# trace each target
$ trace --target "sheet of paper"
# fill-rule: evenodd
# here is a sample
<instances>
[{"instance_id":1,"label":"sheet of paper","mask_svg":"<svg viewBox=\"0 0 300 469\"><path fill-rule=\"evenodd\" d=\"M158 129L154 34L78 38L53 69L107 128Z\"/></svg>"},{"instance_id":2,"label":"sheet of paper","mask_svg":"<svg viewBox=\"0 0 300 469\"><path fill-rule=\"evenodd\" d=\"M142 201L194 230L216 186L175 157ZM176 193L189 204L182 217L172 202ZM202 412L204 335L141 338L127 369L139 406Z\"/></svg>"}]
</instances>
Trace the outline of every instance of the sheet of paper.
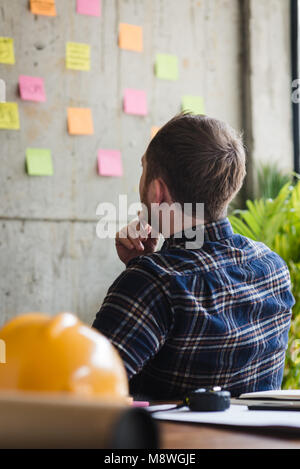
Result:
<instances>
[{"instance_id":1,"label":"sheet of paper","mask_svg":"<svg viewBox=\"0 0 300 469\"><path fill-rule=\"evenodd\" d=\"M46 98L44 84L44 80L41 78L21 75L19 78L19 83L20 95L22 100L27 100L37 102L45 102Z\"/></svg>"},{"instance_id":2,"label":"sheet of paper","mask_svg":"<svg viewBox=\"0 0 300 469\"><path fill-rule=\"evenodd\" d=\"M53 169L51 153L50 149L32 148L27 148L26 153L26 161L27 171L29 175L34 176L49 176L53 175Z\"/></svg>"},{"instance_id":3,"label":"sheet of paper","mask_svg":"<svg viewBox=\"0 0 300 469\"><path fill-rule=\"evenodd\" d=\"M100 175L105 176L110 176L121 177L123 174L122 161L121 156L121 152L116 150L110 150L100 149L98 153L98 170Z\"/></svg>"},{"instance_id":4,"label":"sheet of paper","mask_svg":"<svg viewBox=\"0 0 300 469\"><path fill-rule=\"evenodd\" d=\"M176 81L179 77L178 64L178 60L177 56L168 54L156 54L155 70L156 76L160 79Z\"/></svg>"},{"instance_id":5,"label":"sheet of paper","mask_svg":"<svg viewBox=\"0 0 300 469\"><path fill-rule=\"evenodd\" d=\"M15 64L14 45L14 43L13 38L4 37L0 37L0 63L9 64Z\"/></svg>"},{"instance_id":6,"label":"sheet of paper","mask_svg":"<svg viewBox=\"0 0 300 469\"><path fill-rule=\"evenodd\" d=\"M146 410L150 412L166 411L174 409L177 407L177 404L162 404L158 405L150 405Z\"/></svg>"},{"instance_id":7,"label":"sheet of paper","mask_svg":"<svg viewBox=\"0 0 300 469\"><path fill-rule=\"evenodd\" d=\"M94 132L92 114L90 108L68 108L68 126L69 134L74 135L92 135Z\"/></svg>"},{"instance_id":8,"label":"sheet of paper","mask_svg":"<svg viewBox=\"0 0 300 469\"><path fill-rule=\"evenodd\" d=\"M32 13L38 15L52 16L56 16L56 9L55 0L30 0L30 8Z\"/></svg>"},{"instance_id":9,"label":"sheet of paper","mask_svg":"<svg viewBox=\"0 0 300 469\"><path fill-rule=\"evenodd\" d=\"M2 102L2 103L6 101L6 84L4 80L0 79L0 102Z\"/></svg>"},{"instance_id":10,"label":"sheet of paper","mask_svg":"<svg viewBox=\"0 0 300 469\"><path fill-rule=\"evenodd\" d=\"M90 45L88 44L81 43L67 42L66 47L66 68L75 70L88 71L90 70Z\"/></svg>"},{"instance_id":11,"label":"sheet of paper","mask_svg":"<svg viewBox=\"0 0 300 469\"><path fill-rule=\"evenodd\" d=\"M223 425L235 426L258 427L276 428L280 427L296 429L300 431L300 411L250 411L246 406L236 405L232 405L229 409L223 412L192 412L186 407L176 410L165 411L162 407L162 411L153 413L153 417L160 420L195 423ZM159 406L156 406L156 408L150 407L145 410L149 411L153 410L157 411Z\"/></svg>"},{"instance_id":12,"label":"sheet of paper","mask_svg":"<svg viewBox=\"0 0 300 469\"><path fill-rule=\"evenodd\" d=\"M182 101L182 111L188 111L194 114L205 114L204 100L203 97L199 96L185 95L187 96L183 96Z\"/></svg>"},{"instance_id":13,"label":"sheet of paper","mask_svg":"<svg viewBox=\"0 0 300 469\"><path fill-rule=\"evenodd\" d=\"M152 126L151 129L151 139L153 139L160 129L160 127L156 126Z\"/></svg>"},{"instance_id":14,"label":"sheet of paper","mask_svg":"<svg viewBox=\"0 0 300 469\"><path fill-rule=\"evenodd\" d=\"M119 28L119 47L123 49L139 52L143 52L143 31L142 27L125 23L120 23Z\"/></svg>"},{"instance_id":15,"label":"sheet of paper","mask_svg":"<svg viewBox=\"0 0 300 469\"><path fill-rule=\"evenodd\" d=\"M0 103L0 129L16 130L20 129L19 115L17 103L8 102L6 103Z\"/></svg>"},{"instance_id":16,"label":"sheet of paper","mask_svg":"<svg viewBox=\"0 0 300 469\"><path fill-rule=\"evenodd\" d=\"M77 0L77 13L84 15L94 16L98 17L101 16L101 0Z\"/></svg>"},{"instance_id":17,"label":"sheet of paper","mask_svg":"<svg viewBox=\"0 0 300 469\"><path fill-rule=\"evenodd\" d=\"M125 89L124 96L124 112L128 114L132 114L137 115L146 116L148 112L147 107L147 99L146 92L142 90L130 89Z\"/></svg>"}]
</instances>

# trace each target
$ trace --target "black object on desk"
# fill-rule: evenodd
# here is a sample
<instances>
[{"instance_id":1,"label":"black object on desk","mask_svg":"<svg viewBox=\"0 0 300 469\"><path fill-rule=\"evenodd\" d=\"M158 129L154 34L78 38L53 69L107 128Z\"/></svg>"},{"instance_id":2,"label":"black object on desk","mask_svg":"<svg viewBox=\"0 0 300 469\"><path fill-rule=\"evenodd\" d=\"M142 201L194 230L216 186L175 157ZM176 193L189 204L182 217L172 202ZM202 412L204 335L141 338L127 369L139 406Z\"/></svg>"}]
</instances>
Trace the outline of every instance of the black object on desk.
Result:
<instances>
[{"instance_id":1,"label":"black object on desk","mask_svg":"<svg viewBox=\"0 0 300 469\"><path fill-rule=\"evenodd\" d=\"M213 412L224 411L230 407L230 401L231 395L229 391L222 390L220 387L215 387L207 389L202 388L192 391L186 396L180 404L173 406L169 409L165 410L165 412L169 412L183 408L187 406L191 411L196 412ZM150 408L149 412L152 414L163 411L160 408L153 410Z\"/></svg>"},{"instance_id":2,"label":"black object on desk","mask_svg":"<svg viewBox=\"0 0 300 469\"><path fill-rule=\"evenodd\" d=\"M225 391L218 387L215 387L211 389L207 389L201 388L196 390L190 393L184 400L184 405L187 405L191 411L202 412L211 412L224 411L230 407L230 399L231 395L229 391Z\"/></svg>"}]
</instances>

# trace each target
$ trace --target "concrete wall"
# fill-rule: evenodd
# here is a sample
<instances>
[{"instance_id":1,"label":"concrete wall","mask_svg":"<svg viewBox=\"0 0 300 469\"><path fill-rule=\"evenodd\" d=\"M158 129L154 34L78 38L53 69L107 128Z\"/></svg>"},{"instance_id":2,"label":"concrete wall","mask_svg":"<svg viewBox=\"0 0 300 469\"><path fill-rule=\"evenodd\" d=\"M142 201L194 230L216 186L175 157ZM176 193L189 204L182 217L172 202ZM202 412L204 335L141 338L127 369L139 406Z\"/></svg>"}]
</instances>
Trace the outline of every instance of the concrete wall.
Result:
<instances>
[{"instance_id":1,"label":"concrete wall","mask_svg":"<svg viewBox=\"0 0 300 469\"><path fill-rule=\"evenodd\" d=\"M292 127L291 98L291 56L289 52L290 46L290 2L281 0L257 1L252 0L250 15L251 46L252 90L253 132L255 137L252 155L253 159L257 161L263 159L269 162L277 162L282 169L291 169L292 145L291 131ZM259 118L260 113L264 119Z\"/></svg>"},{"instance_id":2,"label":"concrete wall","mask_svg":"<svg viewBox=\"0 0 300 469\"><path fill-rule=\"evenodd\" d=\"M292 154L290 133L291 127L289 108L289 37L287 0L246 0L251 14L245 20L243 0L102 0L102 19L76 15L75 0L56 0L58 16L54 18L36 17L29 12L27 0L1 0L0 5L0 35L14 38L16 61L14 66L0 64L0 76L7 82L7 101L17 101L19 105L21 131L1 131L0 212L0 324L17 313L39 310L53 314L62 310L72 311L90 324L109 286L123 267L116 257L113 240L99 240L95 233L97 218L95 213L98 203L106 201L117 203L119 194L128 194L130 202L138 201L138 182L140 174L140 158L148 144L151 125L161 125L180 110L180 101L183 94L204 95L207 114L223 119L240 130L246 130L253 159L266 157L284 159L284 166L291 166ZM55 173L53 177L32 178L26 175L24 163L26 147L51 147ZM66 110L68 106L92 107L95 133L92 137L70 137L66 128ZM98 177L96 170L96 156L98 148L116 148L123 152L124 177L120 179ZM90 43L92 47L91 72L78 72L65 70L65 45L67 41ZM17 87L19 74L44 76L48 101L44 104L20 102ZM142 54L120 50L117 45L119 21L144 26L144 50ZM144 88L148 94L149 114L146 118L125 115L122 110L123 89L128 87ZM167 82L156 79L153 72L155 53L177 53L180 66L179 82ZM245 33L249 44L249 54L244 55ZM266 81L270 74L273 82L270 88ZM245 107L246 95L251 105ZM248 66L251 71L245 75Z\"/></svg>"},{"instance_id":3,"label":"concrete wall","mask_svg":"<svg viewBox=\"0 0 300 469\"><path fill-rule=\"evenodd\" d=\"M242 27L243 54L244 60L242 74L244 86L243 121L249 153L249 177L250 185L255 186L255 176L256 168L262 163L276 164L283 171L293 171L292 107L291 94L292 95L290 29L290 0L244 0L242 4L243 28Z\"/></svg>"}]
</instances>

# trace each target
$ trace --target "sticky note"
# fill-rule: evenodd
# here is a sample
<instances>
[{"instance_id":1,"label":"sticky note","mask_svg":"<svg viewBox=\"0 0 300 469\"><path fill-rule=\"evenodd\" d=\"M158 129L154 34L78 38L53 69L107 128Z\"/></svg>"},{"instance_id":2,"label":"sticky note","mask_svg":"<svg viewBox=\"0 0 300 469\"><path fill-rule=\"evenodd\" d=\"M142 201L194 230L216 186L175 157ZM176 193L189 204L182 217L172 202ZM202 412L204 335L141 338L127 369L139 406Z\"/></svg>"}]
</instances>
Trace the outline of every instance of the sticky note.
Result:
<instances>
[{"instance_id":1,"label":"sticky note","mask_svg":"<svg viewBox=\"0 0 300 469\"><path fill-rule=\"evenodd\" d=\"M20 95L22 100L26 100L38 102L45 102L46 98L43 79L38 77L34 77L21 75L19 78L19 83Z\"/></svg>"},{"instance_id":2,"label":"sticky note","mask_svg":"<svg viewBox=\"0 0 300 469\"><path fill-rule=\"evenodd\" d=\"M27 148L26 153L26 161L27 171L29 175L36 176L49 176L53 175L53 167L51 153L50 149L32 148Z\"/></svg>"},{"instance_id":3,"label":"sticky note","mask_svg":"<svg viewBox=\"0 0 300 469\"><path fill-rule=\"evenodd\" d=\"M55 0L30 0L30 5L31 13L38 15L55 16L56 16L56 9Z\"/></svg>"},{"instance_id":4,"label":"sticky note","mask_svg":"<svg viewBox=\"0 0 300 469\"><path fill-rule=\"evenodd\" d=\"M110 176L121 177L123 174L122 162L121 157L121 152L116 150L110 150L100 149L98 152L98 170L100 175L105 176Z\"/></svg>"},{"instance_id":5,"label":"sticky note","mask_svg":"<svg viewBox=\"0 0 300 469\"><path fill-rule=\"evenodd\" d=\"M188 111L194 114L205 114L204 101L203 97L197 96L185 95L187 96L183 96L182 101L182 111Z\"/></svg>"},{"instance_id":6,"label":"sticky note","mask_svg":"<svg viewBox=\"0 0 300 469\"><path fill-rule=\"evenodd\" d=\"M0 63L9 64L15 64L14 46L14 42L12 38L4 37L0 37Z\"/></svg>"},{"instance_id":7,"label":"sticky note","mask_svg":"<svg viewBox=\"0 0 300 469\"><path fill-rule=\"evenodd\" d=\"M155 71L157 77L161 79L177 81L179 77L178 66L178 57L174 55L164 54L157 54L156 56Z\"/></svg>"},{"instance_id":8,"label":"sticky note","mask_svg":"<svg viewBox=\"0 0 300 469\"><path fill-rule=\"evenodd\" d=\"M124 113L130 114L146 116L148 111L147 110L147 99L145 91L141 90L131 89L125 89L124 96Z\"/></svg>"},{"instance_id":9,"label":"sticky note","mask_svg":"<svg viewBox=\"0 0 300 469\"><path fill-rule=\"evenodd\" d=\"M69 69L88 71L90 70L90 45L88 44L80 43L68 42L66 46L66 67Z\"/></svg>"},{"instance_id":10,"label":"sticky note","mask_svg":"<svg viewBox=\"0 0 300 469\"><path fill-rule=\"evenodd\" d=\"M74 135L91 135L94 133L92 116L91 109L87 108L68 108L68 126L69 134Z\"/></svg>"},{"instance_id":11,"label":"sticky note","mask_svg":"<svg viewBox=\"0 0 300 469\"><path fill-rule=\"evenodd\" d=\"M153 139L160 129L160 127L156 126L152 126L151 129L151 139Z\"/></svg>"},{"instance_id":12,"label":"sticky note","mask_svg":"<svg viewBox=\"0 0 300 469\"><path fill-rule=\"evenodd\" d=\"M101 0L77 0L77 13L84 15L95 16L99 17L101 14Z\"/></svg>"},{"instance_id":13,"label":"sticky note","mask_svg":"<svg viewBox=\"0 0 300 469\"><path fill-rule=\"evenodd\" d=\"M139 52L143 52L143 32L142 27L134 25L124 23L120 23L119 28L119 47L123 49Z\"/></svg>"},{"instance_id":14,"label":"sticky note","mask_svg":"<svg viewBox=\"0 0 300 469\"><path fill-rule=\"evenodd\" d=\"M20 128L19 117L18 107L17 103L8 102L6 103L0 103L0 129L18 130Z\"/></svg>"},{"instance_id":15,"label":"sticky note","mask_svg":"<svg viewBox=\"0 0 300 469\"><path fill-rule=\"evenodd\" d=\"M6 84L4 80L0 79L0 102L5 102L6 100Z\"/></svg>"}]
</instances>

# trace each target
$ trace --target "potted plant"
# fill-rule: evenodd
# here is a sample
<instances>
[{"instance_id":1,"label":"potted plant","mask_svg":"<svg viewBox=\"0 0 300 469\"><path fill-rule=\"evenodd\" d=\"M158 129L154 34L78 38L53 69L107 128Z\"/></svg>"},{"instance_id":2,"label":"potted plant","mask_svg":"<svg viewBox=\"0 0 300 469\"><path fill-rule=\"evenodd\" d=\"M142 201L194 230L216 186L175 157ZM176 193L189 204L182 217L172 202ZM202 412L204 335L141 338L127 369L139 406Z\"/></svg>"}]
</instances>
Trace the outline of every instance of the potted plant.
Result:
<instances>
[{"instance_id":1,"label":"potted plant","mask_svg":"<svg viewBox=\"0 0 300 469\"><path fill-rule=\"evenodd\" d=\"M235 232L254 240L263 242L272 250L279 254L285 261L289 267L291 278L292 288L296 303L293 309L291 329L290 328L289 339L283 383L283 388L300 388L300 181L293 186L289 181L283 186L276 197L272 199L263 197L257 200L246 202L247 210L235 210L230 218L233 228Z\"/></svg>"}]
</instances>

